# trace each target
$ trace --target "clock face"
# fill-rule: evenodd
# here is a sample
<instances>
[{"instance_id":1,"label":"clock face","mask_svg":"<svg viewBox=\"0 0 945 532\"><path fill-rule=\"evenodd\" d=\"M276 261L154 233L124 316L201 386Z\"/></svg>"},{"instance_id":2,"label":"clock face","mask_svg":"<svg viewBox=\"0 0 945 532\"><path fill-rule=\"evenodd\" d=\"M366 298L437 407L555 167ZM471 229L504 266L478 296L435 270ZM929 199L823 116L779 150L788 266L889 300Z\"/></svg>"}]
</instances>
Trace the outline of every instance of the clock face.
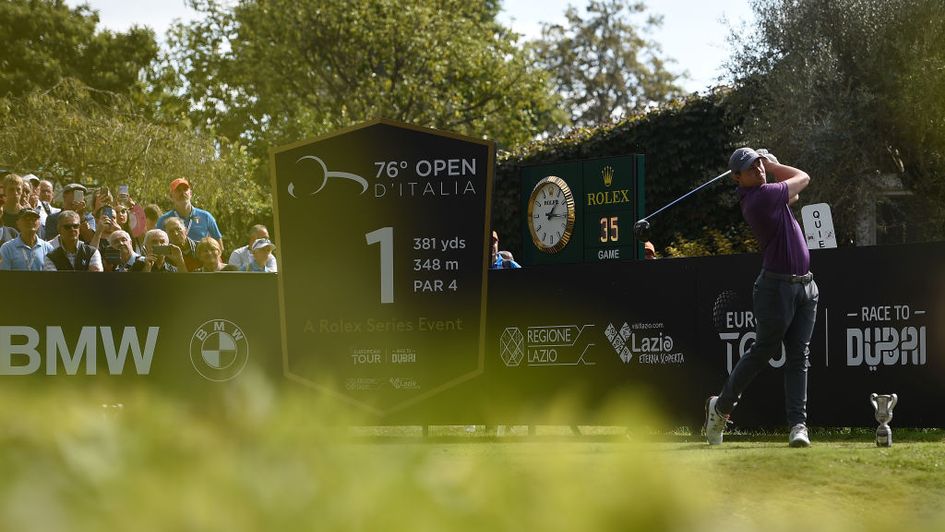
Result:
<instances>
[{"instance_id":1,"label":"clock face","mask_svg":"<svg viewBox=\"0 0 945 532\"><path fill-rule=\"evenodd\" d=\"M549 253L556 253L565 247L570 239L574 223L574 200L569 186L561 178L550 176L539 181L531 193L528 213L529 227L533 243L540 250Z\"/></svg>"}]
</instances>

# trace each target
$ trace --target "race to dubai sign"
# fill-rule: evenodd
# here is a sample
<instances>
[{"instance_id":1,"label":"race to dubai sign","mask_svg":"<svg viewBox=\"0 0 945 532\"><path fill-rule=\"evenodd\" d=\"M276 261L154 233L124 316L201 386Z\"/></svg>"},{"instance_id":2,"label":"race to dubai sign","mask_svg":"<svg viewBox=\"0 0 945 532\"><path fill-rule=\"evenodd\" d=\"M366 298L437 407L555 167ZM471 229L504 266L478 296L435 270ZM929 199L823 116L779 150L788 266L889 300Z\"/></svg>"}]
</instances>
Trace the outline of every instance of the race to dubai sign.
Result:
<instances>
[{"instance_id":1,"label":"race to dubai sign","mask_svg":"<svg viewBox=\"0 0 945 532\"><path fill-rule=\"evenodd\" d=\"M491 142L378 119L323 137L272 150L271 157L277 242L281 255L279 284L284 370L290 379L343 397L379 415L419 402L482 372L489 220L495 147Z\"/></svg>"}]
</instances>

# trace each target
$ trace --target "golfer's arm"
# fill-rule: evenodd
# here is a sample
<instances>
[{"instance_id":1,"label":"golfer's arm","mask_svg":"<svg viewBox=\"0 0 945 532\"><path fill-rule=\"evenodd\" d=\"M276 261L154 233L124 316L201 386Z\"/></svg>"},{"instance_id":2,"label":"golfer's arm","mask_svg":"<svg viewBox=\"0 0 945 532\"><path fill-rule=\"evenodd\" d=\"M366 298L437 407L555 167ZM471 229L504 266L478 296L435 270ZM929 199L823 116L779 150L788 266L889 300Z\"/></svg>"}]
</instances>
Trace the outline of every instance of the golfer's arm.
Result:
<instances>
[{"instance_id":1,"label":"golfer's arm","mask_svg":"<svg viewBox=\"0 0 945 532\"><path fill-rule=\"evenodd\" d=\"M789 205L797 201L798 195L810 182L810 177L806 172L790 166L784 165L765 159L763 162L766 173L770 174L778 182L785 182L788 188Z\"/></svg>"}]
</instances>

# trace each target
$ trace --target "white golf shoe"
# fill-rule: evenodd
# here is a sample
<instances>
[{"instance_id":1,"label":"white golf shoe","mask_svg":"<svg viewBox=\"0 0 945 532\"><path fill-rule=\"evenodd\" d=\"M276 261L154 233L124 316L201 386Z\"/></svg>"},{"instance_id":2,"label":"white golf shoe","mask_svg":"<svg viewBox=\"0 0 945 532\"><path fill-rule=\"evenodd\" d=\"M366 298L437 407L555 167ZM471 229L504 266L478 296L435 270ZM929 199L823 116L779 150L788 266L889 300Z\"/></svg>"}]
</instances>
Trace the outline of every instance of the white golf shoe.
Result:
<instances>
[{"instance_id":1,"label":"white golf shoe","mask_svg":"<svg viewBox=\"0 0 945 532\"><path fill-rule=\"evenodd\" d=\"M806 425L802 423L798 423L791 428L789 439L789 443L790 447L810 447L810 441Z\"/></svg>"},{"instance_id":2,"label":"white golf shoe","mask_svg":"<svg viewBox=\"0 0 945 532\"><path fill-rule=\"evenodd\" d=\"M716 405L718 400L718 396L710 396L706 402L706 419L704 427L704 431L707 442L711 445L718 445L722 443L723 439L723 434L726 424L730 423L729 416L720 414L716 409Z\"/></svg>"}]
</instances>

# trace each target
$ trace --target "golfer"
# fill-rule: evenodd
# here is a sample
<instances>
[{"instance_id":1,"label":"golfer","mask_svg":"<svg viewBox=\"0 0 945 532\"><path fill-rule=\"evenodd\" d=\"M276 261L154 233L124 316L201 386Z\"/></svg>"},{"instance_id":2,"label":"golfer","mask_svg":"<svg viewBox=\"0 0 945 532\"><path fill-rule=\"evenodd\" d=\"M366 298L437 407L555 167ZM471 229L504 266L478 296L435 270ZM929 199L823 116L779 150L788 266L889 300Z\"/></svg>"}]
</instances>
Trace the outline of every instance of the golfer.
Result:
<instances>
[{"instance_id":1,"label":"golfer","mask_svg":"<svg viewBox=\"0 0 945 532\"><path fill-rule=\"evenodd\" d=\"M814 328L819 291L809 270L810 260L805 238L789 206L798 200L798 194L811 182L808 174L796 168L780 164L773 155L747 148L739 148L730 156L729 165L738 187L737 191L743 216L755 235L763 255L763 267L753 286L753 305L756 339L748 354L740 358L718 396L711 396L706 403L705 435L710 445L721 445L725 426L742 393L759 372L766 367L770 359L780 356L783 341L785 351L784 384L787 420L790 427L789 443L791 447L805 447L810 445L806 421L808 347Z\"/></svg>"}]
</instances>

